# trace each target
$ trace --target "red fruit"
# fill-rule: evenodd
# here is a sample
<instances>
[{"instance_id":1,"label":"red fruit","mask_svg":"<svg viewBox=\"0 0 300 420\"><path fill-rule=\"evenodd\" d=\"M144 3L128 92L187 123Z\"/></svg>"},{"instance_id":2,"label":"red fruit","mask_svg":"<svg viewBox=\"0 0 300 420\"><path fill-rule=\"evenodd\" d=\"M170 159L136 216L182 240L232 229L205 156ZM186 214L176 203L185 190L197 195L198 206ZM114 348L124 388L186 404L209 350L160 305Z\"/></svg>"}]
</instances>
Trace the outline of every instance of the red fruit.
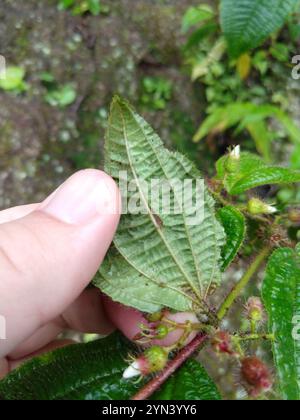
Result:
<instances>
[{"instance_id":1,"label":"red fruit","mask_svg":"<svg viewBox=\"0 0 300 420\"><path fill-rule=\"evenodd\" d=\"M218 331L215 335L212 340L212 345L215 351L219 353L226 353L231 355L234 353L232 349L231 337L229 333L224 331Z\"/></svg>"},{"instance_id":2,"label":"red fruit","mask_svg":"<svg viewBox=\"0 0 300 420\"><path fill-rule=\"evenodd\" d=\"M252 357L243 358L242 362L241 371L242 377L246 383L250 386L251 390L251 396L258 396L260 393L265 392L270 390L273 384L271 375L268 368L261 360L254 356Z\"/></svg>"}]
</instances>

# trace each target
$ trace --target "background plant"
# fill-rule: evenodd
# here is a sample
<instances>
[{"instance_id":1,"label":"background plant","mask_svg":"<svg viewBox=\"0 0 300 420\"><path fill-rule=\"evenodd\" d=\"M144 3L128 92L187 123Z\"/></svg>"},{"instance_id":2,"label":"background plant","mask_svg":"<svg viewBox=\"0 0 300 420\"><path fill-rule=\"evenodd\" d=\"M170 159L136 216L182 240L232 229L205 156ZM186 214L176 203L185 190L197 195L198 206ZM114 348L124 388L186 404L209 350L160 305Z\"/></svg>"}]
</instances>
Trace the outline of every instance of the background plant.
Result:
<instances>
[{"instance_id":1,"label":"background plant","mask_svg":"<svg viewBox=\"0 0 300 420\"><path fill-rule=\"evenodd\" d=\"M168 48L160 48L151 39L146 53L134 53L140 57L135 74L137 90L128 87L126 76L133 67L131 57L115 48L115 37L111 36L113 58L105 64L109 70L109 90L101 104L95 99L103 89L99 76L101 70L99 60L94 63L92 72L85 78L91 82L84 90L76 78L77 61L72 73L65 64L63 77L50 59L44 59L42 69L53 75L52 81L35 78L29 63L25 60L27 90L2 89L6 105L18 94L18 105L33 98L33 102L41 99L44 107L49 107L63 121L58 137L62 141L43 154L43 162L47 163L52 156L59 157L59 144L63 145L64 160L71 162L71 168L98 165L99 134L107 124L108 103L113 89L125 92L161 133L166 143L188 155L207 178L208 194L214 197L217 204L210 217L221 221L226 235L225 245L218 244L221 258L218 264L220 272L225 270L223 283L212 285L211 309L218 307L221 315L226 314L226 328L221 324L220 331L211 329L216 313L212 310L211 322L202 326L204 337L213 344L202 350L196 361L190 360L161 389L164 394L154 394L153 398L174 398L217 399L221 396L235 398L237 394L218 377L215 366L222 366L226 369L236 359L244 380L250 380L247 371L248 358L263 354L264 365L272 366L269 342L273 343L277 375L269 376L269 370L261 369L262 374L256 384L246 387L251 398L298 398L297 347L292 348L291 331L294 326L291 319L297 314L298 251L295 247L298 240L299 220L299 196L297 164L297 125L294 121L286 84L291 72L290 62L298 47L298 15L291 13L295 2L286 2L283 13L277 13L267 33L262 33L254 44L249 45L243 37L232 38L224 26L224 15L221 27L217 6L197 7L184 17L182 29L192 36L179 56L172 38ZM151 387L144 388L144 383L136 384L121 379L128 353L137 352L127 341L115 335L106 340L67 349L32 362L10 378L10 387L4 382L0 394L6 398L85 398L87 394L99 399L116 398L130 398L141 389L145 398ZM249 297L260 296L260 276L255 274L270 254L262 295L269 318L270 328L266 327L265 316L258 320L253 318L260 306L250 313ZM194 74L194 84L188 82L185 97L192 103L195 115L183 105L176 109L172 108L178 99L178 73L174 76L173 71L182 64L184 70ZM171 366L179 367L204 341L202 334L192 346L170 353ZM93 25L97 18L86 9L81 17L73 16L73 7L60 14L76 24ZM112 249L101 271L100 276L109 274L109 267L118 267L118 250ZM200 129L204 132L205 142L193 143L192 138L196 131L200 118L209 117ZM83 51L83 44L76 31L76 37L68 42L66 49L76 56L76 45ZM75 79L72 100L65 101L61 88ZM62 386L57 385L56 372L68 358L67 377L60 378ZM93 33L83 33L88 47L96 57L99 43L93 46ZM229 313L227 310L241 293L248 304L243 314L240 300ZM148 98L143 100L144 91L143 80L150 76L154 82L147 92ZM228 26L233 27L240 19L238 12L230 14ZM186 383L197 383L195 389L181 387L183 377L192 379ZM237 278L241 278L233 293L221 304ZM288 343L290 350L282 360L282 340ZM160 86L160 79L171 81L171 91ZM262 17L265 2L253 2ZM242 151L238 163L234 160L238 155L234 146L241 143ZM219 391L199 363L199 359L218 385ZM274 388L263 397L255 392L269 389L271 381ZM58 160L52 173L60 174L62 163ZM55 102L44 100L49 92L55 92ZM89 356L85 369L80 369L81 361ZM170 9L166 7L163 19L165 26ZM109 24L111 17L102 15L98 17ZM139 290L133 289L129 298L134 307L133 296ZM119 350L120 358L112 358L113 350ZM287 381L283 367L287 367L288 377L293 380ZM44 45L42 51L46 58L49 51ZM112 15L117 13L117 5L112 5ZM9 134L11 128L6 125L2 131ZM228 9L233 11L240 2L236 2ZM157 374L155 388L163 375ZM23 67L22 59L18 57L18 67ZM274 214L264 214L273 211L276 205L278 212ZM75 382L79 384L76 390L70 388ZM118 381L111 373L118 371ZM168 304L172 300L165 291ZM117 71L112 75L113 62ZM230 376L229 372L225 377L228 384ZM208 122L216 118L210 128ZM38 98L34 92L43 92ZM198 248L200 259L203 249ZM216 171L213 163L218 160ZM128 278L135 278L135 271ZM282 315L281 308L288 308ZM25 396L24 389L31 390ZM229 145L234 152L227 151ZM73 114L77 119L74 125Z\"/></svg>"}]
</instances>

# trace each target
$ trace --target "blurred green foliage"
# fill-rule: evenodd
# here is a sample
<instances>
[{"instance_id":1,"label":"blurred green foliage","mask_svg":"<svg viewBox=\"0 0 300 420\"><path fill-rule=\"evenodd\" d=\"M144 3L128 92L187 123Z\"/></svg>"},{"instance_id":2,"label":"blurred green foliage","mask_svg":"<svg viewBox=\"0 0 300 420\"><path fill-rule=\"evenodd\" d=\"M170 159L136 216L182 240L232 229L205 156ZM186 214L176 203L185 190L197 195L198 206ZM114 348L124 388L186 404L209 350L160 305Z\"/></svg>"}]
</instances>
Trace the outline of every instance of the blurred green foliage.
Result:
<instances>
[{"instance_id":1,"label":"blurred green foliage","mask_svg":"<svg viewBox=\"0 0 300 420\"><path fill-rule=\"evenodd\" d=\"M151 77L150 76L143 78L142 83L141 103L145 106L151 109L156 110L164 110L168 103L171 99L172 95L172 82L164 78L160 77Z\"/></svg>"},{"instance_id":2,"label":"blurred green foliage","mask_svg":"<svg viewBox=\"0 0 300 420\"><path fill-rule=\"evenodd\" d=\"M25 70L21 67L14 66L6 67L5 78L0 78L0 89L2 89L6 91L10 91L16 93L20 93L26 91L27 87L27 86L24 80L25 76Z\"/></svg>"},{"instance_id":3,"label":"blurred green foliage","mask_svg":"<svg viewBox=\"0 0 300 420\"><path fill-rule=\"evenodd\" d=\"M102 13L107 13L109 12L109 8L107 5L103 5L101 0L59 0L58 7L62 10L71 10L73 15L82 15L88 12L95 16L97 16L101 14Z\"/></svg>"}]
</instances>

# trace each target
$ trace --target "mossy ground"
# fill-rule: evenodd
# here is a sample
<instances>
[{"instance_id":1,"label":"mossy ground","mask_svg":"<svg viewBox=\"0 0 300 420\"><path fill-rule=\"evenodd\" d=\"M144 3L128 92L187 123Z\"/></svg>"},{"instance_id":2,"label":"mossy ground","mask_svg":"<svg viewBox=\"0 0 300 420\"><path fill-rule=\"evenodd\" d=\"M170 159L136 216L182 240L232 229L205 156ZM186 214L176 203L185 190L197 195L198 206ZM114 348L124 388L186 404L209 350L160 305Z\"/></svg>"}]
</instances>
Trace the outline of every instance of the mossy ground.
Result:
<instances>
[{"instance_id":1,"label":"mossy ground","mask_svg":"<svg viewBox=\"0 0 300 420\"><path fill-rule=\"evenodd\" d=\"M109 103L113 94L117 92L131 100L154 126L169 145L175 144L183 150L185 143L189 141L198 123L199 111L195 93L188 75L184 75L179 66L182 38L180 30L182 16L187 7L198 2L187 0L161 1L133 0L107 1L111 12L98 16L74 16L68 11L57 10L57 0L29 0L22 2L15 0L3 0L0 10L0 53L5 56L8 64L25 67L28 90L20 95L0 91L0 173L0 208L40 200L70 174L80 168L101 166L102 158L101 152ZM162 78L170 81L172 86L171 99L160 111L142 105L141 98L143 94L142 81L146 76ZM76 102L65 108L53 107L46 103L44 97L48 89L40 79L43 72L50 73L58 86L71 82L77 91Z\"/></svg>"}]
</instances>

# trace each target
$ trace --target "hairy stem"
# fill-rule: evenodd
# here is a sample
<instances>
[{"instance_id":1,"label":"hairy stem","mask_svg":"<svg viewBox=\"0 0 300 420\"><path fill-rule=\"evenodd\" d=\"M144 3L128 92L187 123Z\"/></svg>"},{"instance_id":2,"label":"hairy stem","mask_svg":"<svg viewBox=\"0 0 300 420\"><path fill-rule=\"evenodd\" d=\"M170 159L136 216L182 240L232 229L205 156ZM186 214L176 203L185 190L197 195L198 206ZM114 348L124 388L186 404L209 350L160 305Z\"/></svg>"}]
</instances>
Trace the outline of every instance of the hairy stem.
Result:
<instances>
[{"instance_id":1,"label":"hairy stem","mask_svg":"<svg viewBox=\"0 0 300 420\"><path fill-rule=\"evenodd\" d=\"M240 295L241 293L248 284L254 275L259 269L271 251L271 246L266 246L268 247L263 248L261 252L257 256L249 267L245 274L241 279L235 286L229 294L221 306L219 310L217 315L219 320L222 320L226 315L229 310L235 301Z\"/></svg>"},{"instance_id":2,"label":"hairy stem","mask_svg":"<svg viewBox=\"0 0 300 420\"><path fill-rule=\"evenodd\" d=\"M193 341L178 352L174 359L170 361L166 368L150 381L130 399L132 400L146 400L156 391L160 388L163 384L196 350L202 346L209 337L207 334L199 334ZM237 298L248 284L252 277L258 270L271 251L271 247L269 246L263 249L255 259L242 278L233 289L221 306L217 316L218 320L222 320L226 315L228 311ZM256 339L253 334L252 339Z\"/></svg>"},{"instance_id":3,"label":"hairy stem","mask_svg":"<svg viewBox=\"0 0 300 420\"><path fill-rule=\"evenodd\" d=\"M264 340L273 341L275 340L275 338L274 334L251 334L247 335L238 337L236 335L235 340L240 341Z\"/></svg>"},{"instance_id":4,"label":"hairy stem","mask_svg":"<svg viewBox=\"0 0 300 420\"><path fill-rule=\"evenodd\" d=\"M200 346L204 344L208 337L207 335L199 334L193 341L186 346L176 355L174 359L170 361L166 368L150 381L130 399L133 400L145 400L151 396L154 392L158 390L167 379L193 354Z\"/></svg>"}]
</instances>

